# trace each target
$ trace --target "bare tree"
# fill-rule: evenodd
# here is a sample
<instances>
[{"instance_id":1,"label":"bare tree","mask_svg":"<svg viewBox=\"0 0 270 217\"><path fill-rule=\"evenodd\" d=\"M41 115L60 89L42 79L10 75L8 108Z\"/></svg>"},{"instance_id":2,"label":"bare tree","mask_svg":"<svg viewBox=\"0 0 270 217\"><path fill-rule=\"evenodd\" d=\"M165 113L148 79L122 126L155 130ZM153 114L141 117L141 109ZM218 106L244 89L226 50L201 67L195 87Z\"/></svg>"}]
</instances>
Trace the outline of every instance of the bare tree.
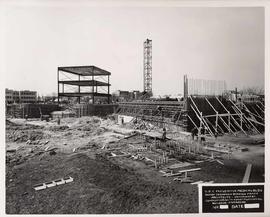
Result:
<instances>
[{"instance_id":1,"label":"bare tree","mask_svg":"<svg viewBox=\"0 0 270 217\"><path fill-rule=\"evenodd\" d=\"M243 88L241 92L244 94L255 95L264 95L264 88L262 87L258 87L259 86L255 87L249 87Z\"/></svg>"}]
</instances>

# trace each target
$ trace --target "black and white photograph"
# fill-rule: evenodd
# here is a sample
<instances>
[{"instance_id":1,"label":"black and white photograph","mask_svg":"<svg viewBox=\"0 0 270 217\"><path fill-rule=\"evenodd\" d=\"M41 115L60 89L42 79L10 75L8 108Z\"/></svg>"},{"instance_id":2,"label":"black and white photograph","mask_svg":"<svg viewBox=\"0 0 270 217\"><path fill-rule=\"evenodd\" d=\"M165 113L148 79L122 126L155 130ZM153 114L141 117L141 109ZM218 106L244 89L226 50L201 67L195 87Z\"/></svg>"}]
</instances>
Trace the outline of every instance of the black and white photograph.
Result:
<instances>
[{"instance_id":1,"label":"black and white photograph","mask_svg":"<svg viewBox=\"0 0 270 217\"><path fill-rule=\"evenodd\" d=\"M134 1L130 3L118 1L23 1L15 0L2 3L3 62L1 68L4 72L3 87L4 129L2 146L4 150L3 174L5 199L3 214L164 214L249 213L266 214L266 188L267 172L265 166L268 158L265 153L266 117L266 88L266 41L266 10L264 5L226 5L200 3L189 6L177 1Z\"/></svg>"}]
</instances>

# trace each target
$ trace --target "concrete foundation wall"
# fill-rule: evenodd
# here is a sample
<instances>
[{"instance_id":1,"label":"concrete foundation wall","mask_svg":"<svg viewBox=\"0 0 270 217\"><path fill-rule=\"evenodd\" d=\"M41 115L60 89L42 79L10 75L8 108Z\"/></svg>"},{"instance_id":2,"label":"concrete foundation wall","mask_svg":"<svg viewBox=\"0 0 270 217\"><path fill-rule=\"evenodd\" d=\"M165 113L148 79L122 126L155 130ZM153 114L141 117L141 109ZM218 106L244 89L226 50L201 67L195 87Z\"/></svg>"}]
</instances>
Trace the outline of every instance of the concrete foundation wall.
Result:
<instances>
[{"instance_id":1,"label":"concrete foundation wall","mask_svg":"<svg viewBox=\"0 0 270 217\"><path fill-rule=\"evenodd\" d=\"M77 105L75 109L76 111L76 115L77 117L86 116L105 116L114 113L118 105L114 104L79 104L81 105Z\"/></svg>"},{"instance_id":2,"label":"concrete foundation wall","mask_svg":"<svg viewBox=\"0 0 270 217\"><path fill-rule=\"evenodd\" d=\"M51 117L52 119L65 118L76 117L76 114L72 112L62 111L55 111L51 113Z\"/></svg>"},{"instance_id":3,"label":"concrete foundation wall","mask_svg":"<svg viewBox=\"0 0 270 217\"><path fill-rule=\"evenodd\" d=\"M40 109L42 113L42 115L49 115L52 113L50 112L61 110L61 109L58 105L54 104L14 104L16 105L11 105L6 107L6 115L18 118L25 118L27 114L28 118L40 118Z\"/></svg>"}]
</instances>

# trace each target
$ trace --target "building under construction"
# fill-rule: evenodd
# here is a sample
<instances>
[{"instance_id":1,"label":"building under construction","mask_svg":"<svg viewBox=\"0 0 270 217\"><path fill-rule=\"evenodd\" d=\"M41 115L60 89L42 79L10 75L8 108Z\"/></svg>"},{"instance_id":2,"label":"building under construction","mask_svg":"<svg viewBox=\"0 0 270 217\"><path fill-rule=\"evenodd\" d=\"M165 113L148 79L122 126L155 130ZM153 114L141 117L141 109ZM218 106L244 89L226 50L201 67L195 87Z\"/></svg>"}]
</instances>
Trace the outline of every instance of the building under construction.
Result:
<instances>
[{"instance_id":1,"label":"building under construction","mask_svg":"<svg viewBox=\"0 0 270 217\"><path fill-rule=\"evenodd\" d=\"M239 97L233 100L226 95L226 82L224 81L197 79L188 78L186 74L183 79L184 87L184 95L181 101L171 101L149 100L153 93L152 88L152 40L148 39L143 43L143 95L138 99L131 101L121 100L112 106L111 101L110 86L110 72L95 66L81 66L59 67L57 71L58 95L58 103L63 98L77 98L76 108L78 116L107 114L114 112L119 115L123 115L130 116L161 127L167 127L174 126L182 130L190 132L195 129L198 131L203 127L207 135L214 137L228 133L235 136L239 131L245 135L252 134L260 134L264 132L264 105L261 101L251 102L242 101ZM72 92L67 88L74 87Z\"/></svg>"},{"instance_id":2,"label":"building under construction","mask_svg":"<svg viewBox=\"0 0 270 217\"><path fill-rule=\"evenodd\" d=\"M110 96L111 98L110 89L110 77L111 73L95 66L70 66L68 67L58 67L57 73L58 91L58 103L61 97L77 97L79 104L81 101L81 97L86 97L86 96L91 98L93 105L96 101L95 99L100 97L105 98L108 105L110 102ZM70 92L65 89L66 86L71 86L76 87L75 91ZM77 76L77 79L70 79L70 75L74 75ZM102 86L106 88L105 93L103 89L102 91ZM82 86L85 89L82 92Z\"/></svg>"},{"instance_id":3,"label":"building under construction","mask_svg":"<svg viewBox=\"0 0 270 217\"><path fill-rule=\"evenodd\" d=\"M236 96L236 100L233 100L229 97L225 95L226 91L226 82L224 81L197 79L188 78L187 75L184 75L184 96L182 101L159 101L147 100L135 100L132 102L120 102L116 113L122 115L126 115L134 117L161 127L177 126L180 130L191 131L195 128L198 132L202 128L206 129L206 134L213 137L227 133L235 135L239 132L243 133L244 135L253 134L259 134L264 133L264 105L262 101L247 102ZM144 43L144 69L143 73L144 77L144 91L148 97L152 95L152 40L147 39Z\"/></svg>"},{"instance_id":4,"label":"building under construction","mask_svg":"<svg viewBox=\"0 0 270 217\"><path fill-rule=\"evenodd\" d=\"M249 102L241 101L240 97L236 102L225 96L226 84L224 81L212 81L195 79L188 79L186 75L184 77L184 97L182 101L144 101L122 102L119 105L117 112L119 114L132 116L160 126L175 126L179 127L179 130L191 131L195 128L199 131L202 127L206 129L206 134L213 137L227 133L231 134L235 136L239 131L246 135L251 134L260 134L264 133L264 105L261 101L253 102Z\"/></svg>"},{"instance_id":5,"label":"building under construction","mask_svg":"<svg viewBox=\"0 0 270 217\"><path fill-rule=\"evenodd\" d=\"M147 39L144 43L143 89L139 91L119 91L111 97L110 72L95 66L63 66L57 68L57 76L58 102L45 104L14 105L13 109L7 110L6 129L6 210L8 214L27 214L31 213L46 214L50 213L75 214L91 214L192 213L199 212L198 198L200 185L220 187L222 194L214 194L213 199L220 198L220 204L224 204L224 189L228 187L227 183L251 183L260 183L254 187L259 199L258 206L263 207L263 190L259 192L265 181L264 138L265 107L263 101L254 98L249 102L235 91L235 98L227 94L225 81L193 79L184 74L184 96L174 100L169 98L157 99L153 98L152 65L152 40ZM242 202L243 191L241 187L236 195L241 197ZM234 191L241 185L232 186ZM247 199L252 198L248 193Z\"/></svg>"}]
</instances>

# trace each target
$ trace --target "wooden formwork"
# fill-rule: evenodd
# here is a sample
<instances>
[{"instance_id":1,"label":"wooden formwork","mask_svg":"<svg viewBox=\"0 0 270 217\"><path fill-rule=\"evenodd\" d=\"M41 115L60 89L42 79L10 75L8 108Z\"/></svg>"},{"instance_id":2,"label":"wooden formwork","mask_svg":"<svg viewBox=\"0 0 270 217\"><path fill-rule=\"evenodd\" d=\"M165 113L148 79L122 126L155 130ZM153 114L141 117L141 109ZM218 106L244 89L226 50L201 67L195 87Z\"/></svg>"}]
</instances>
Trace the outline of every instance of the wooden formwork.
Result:
<instances>
[{"instance_id":1,"label":"wooden formwork","mask_svg":"<svg viewBox=\"0 0 270 217\"><path fill-rule=\"evenodd\" d=\"M200 135L201 129L205 128L207 134L213 137L220 135L220 134L229 133L235 136L240 132L247 136L251 133L262 134L264 131L264 112L263 107L256 104L251 108L259 107L257 110L255 109L248 108L247 104L243 102L237 104L231 100L227 100L223 98L215 97L196 97L189 96L187 103L188 111L189 111L187 116L191 127L188 129L190 130L195 127Z\"/></svg>"}]
</instances>

